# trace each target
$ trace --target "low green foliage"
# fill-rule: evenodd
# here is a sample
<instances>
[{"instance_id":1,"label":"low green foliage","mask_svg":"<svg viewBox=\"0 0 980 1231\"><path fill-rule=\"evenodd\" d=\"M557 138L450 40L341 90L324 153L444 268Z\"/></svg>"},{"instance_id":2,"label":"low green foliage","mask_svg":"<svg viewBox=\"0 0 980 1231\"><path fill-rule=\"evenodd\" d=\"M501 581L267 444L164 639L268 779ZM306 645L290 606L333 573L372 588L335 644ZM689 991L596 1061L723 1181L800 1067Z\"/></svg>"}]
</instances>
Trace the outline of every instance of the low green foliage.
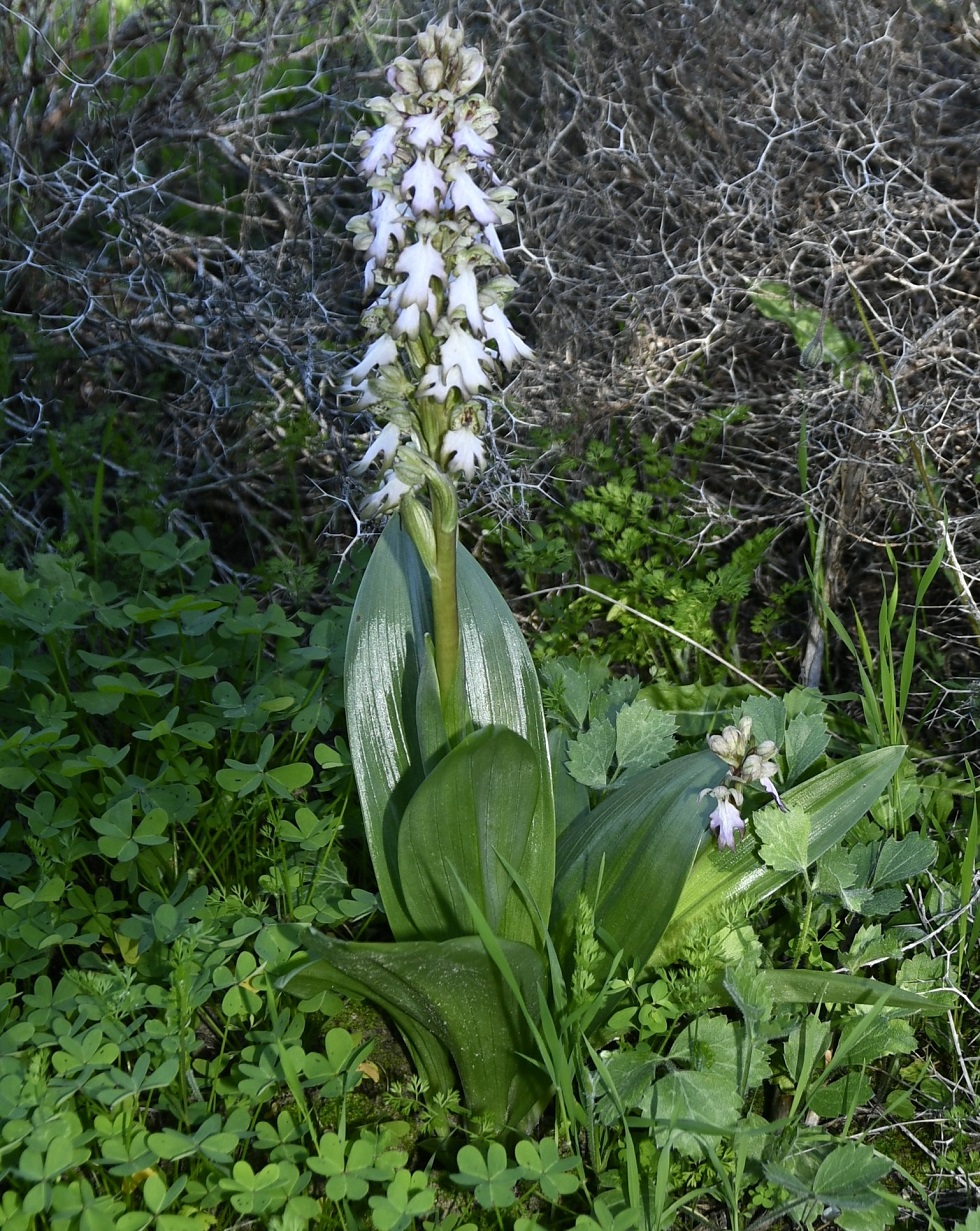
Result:
<instances>
[{"instance_id":1,"label":"low green foliage","mask_svg":"<svg viewBox=\"0 0 980 1231\"><path fill-rule=\"evenodd\" d=\"M699 646L737 662L740 656L740 626L747 622L743 609L778 531L770 528L751 535L727 525L716 509L692 509L691 492L699 486L699 470L726 430L743 421L750 411L739 405L700 420L686 436L670 444L644 436L635 442L620 436L610 443L591 441L583 458L558 476L567 484L586 484L581 496L563 505L528 495L534 519L524 534L509 526L500 532L507 563L519 573L526 588L534 593L571 580L570 589L557 595L540 594L534 599L542 627L535 644L554 656L587 650L675 680L700 679L707 682L725 678L717 660L699 650ZM780 590L761 608L757 595L751 618L768 629L780 623L799 586ZM609 599L575 591L577 579Z\"/></svg>"},{"instance_id":2,"label":"low green foliage","mask_svg":"<svg viewBox=\"0 0 980 1231\"><path fill-rule=\"evenodd\" d=\"M312 923L338 941L372 927L377 898L349 881L343 832L354 819L349 758L338 725L344 605L315 616L258 602L212 577L206 544L134 528L102 545L103 579L91 576L82 557L41 553L31 568L0 575L0 782L8 802L3 830L0 974L0 1227L194 1231L247 1218L276 1227L479 1227L500 1214L519 1227L629 1228L683 1222L694 1202L715 1203L735 1221L779 1210L806 1223L832 1205L838 1226L868 1231L889 1225L904 1205L877 1137L845 1141L881 1114L913 1116L919 1100L943 1107L946 1089L920 1051L911 1010L946 986L943 961L909 948L923 932L904 887L933 869L937 908L962 902L970 884L939 837L962 788L907 761L898 791L905 836L895 836L894 805L864 769L859 780L873 807L864 821L811 860L824 806L835 816L826 703L810 691L769 698L708 689L644 688L595 661L555 660L542 668L560 828L591 807L630 808L630 790L700 745L705 729L744 716L778 745L787 814L753 797L752 832L733 856L709 852L696 866L734 891L699 915L697 874L679 905L687 924L665 934L672 964L615 969L596 938L593 907L567 891L568 982L553 968L554 1008L541 1004L522 1048L557 1094L556 1133L537 1140L453 1140L461 1109L447 1090L443 1103L380 1102L378 1043L349 1021L345 996L311 984L301 1000L279 1000L265 973L297 959L298 932L276 922ZM528 1007L535 1002L517 952L508 962ZM604 837L609 877L616 862L612 829ZM767 907L758 886L784 886ZM460 993L456 978L446 980L446 1004Z\"/></svg>"}]
</instances>

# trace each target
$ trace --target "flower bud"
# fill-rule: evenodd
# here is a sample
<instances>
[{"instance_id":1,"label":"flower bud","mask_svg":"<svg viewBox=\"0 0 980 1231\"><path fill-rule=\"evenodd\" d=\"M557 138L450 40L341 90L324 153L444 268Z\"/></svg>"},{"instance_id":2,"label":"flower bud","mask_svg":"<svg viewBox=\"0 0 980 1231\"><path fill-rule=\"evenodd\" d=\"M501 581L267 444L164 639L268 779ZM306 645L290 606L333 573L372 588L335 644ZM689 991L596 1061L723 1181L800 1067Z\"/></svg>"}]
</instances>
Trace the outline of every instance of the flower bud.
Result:
<instances>
[{"instance_id":1,"label":"flower bud","mask_svg":"<svg viewBox=\"0 0 980 1231\"><path fill-rule=\"evenodd\" d=\"M460 53L459 58L460 67L458 76L453 89L458 96L468 93L483 77L485 69L485 62L480 52L473 48L463 48Z\"/></svg>"},{"instance_id":2,"label":"flower bud","mask_svg":"<svg viewBox=\"0 0 980 1231\"><path fill-rule=\"evenodd\" d=\"M405 94L417 95L419 91L419 79L414 65L406 57L398 57L388 68L386 77L390 85L395 89Z\"/></svg>"},{"instance_id":3,"label":"flower bud","mask_svg":"<svg viewBox=\"0 0 980 1231\"><path fill-rule=\"evenodd\" d=\"M420 73L421 86L424 91L434 91L439 89L443 83L445 72L442 60L433 55L422 62Z\"/></svg>"}]
</instances>

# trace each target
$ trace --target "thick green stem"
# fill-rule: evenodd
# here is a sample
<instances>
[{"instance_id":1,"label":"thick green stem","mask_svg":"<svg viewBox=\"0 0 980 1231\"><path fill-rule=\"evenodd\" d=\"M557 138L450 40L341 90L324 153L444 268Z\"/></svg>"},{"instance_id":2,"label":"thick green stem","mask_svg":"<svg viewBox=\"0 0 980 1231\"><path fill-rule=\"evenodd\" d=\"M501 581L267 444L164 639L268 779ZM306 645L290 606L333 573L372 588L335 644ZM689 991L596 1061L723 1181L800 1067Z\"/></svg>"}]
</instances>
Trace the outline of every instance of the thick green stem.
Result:
<instances>
[{"instance_id":1,"label":"thick green stem","mask_svg":"<svg viewBox=\"0 0 980 1231\"><path fill-rule=\"evenodd\" d=\"M453 694L459 658L459 627L456 564L457 537L455 525L450 531L439 526L439 518L434 518L435 525L436 565L431 577L436 669L444 712Z\"/></svg>"},{"instance_id":2,"label":"thick green stem","mask_svg":"<svg viewBox=\"0 0 980 1231\"><path fill-rule=\"evenodd\" d=\"M433 635L436 670L443 713L451 740L457 731L460 714L459 679L460 646L456 562L458 525L458 502L456 490L451 478L426 459L425 471L431 507L431 514L416 500L403 499L402 510L403 523L418 550L430 579L433 616Z\"/></svg>"},{"instance_id":3,"label":"thick green stem","mask_svg":"<svg viewBox=\"0 0 980 1231\"><path fill-rule=\"evenodd\" d=\"M432 523L435 540L435 566L430 572L432 596L436 669L444 715L448 719L455 707L460 648L457 582L458 501L455 486L450 478L441 471L429 478L428 486L432 507ZM447 728L456 724L447 721Z\"/></svg>"}]
</instances>

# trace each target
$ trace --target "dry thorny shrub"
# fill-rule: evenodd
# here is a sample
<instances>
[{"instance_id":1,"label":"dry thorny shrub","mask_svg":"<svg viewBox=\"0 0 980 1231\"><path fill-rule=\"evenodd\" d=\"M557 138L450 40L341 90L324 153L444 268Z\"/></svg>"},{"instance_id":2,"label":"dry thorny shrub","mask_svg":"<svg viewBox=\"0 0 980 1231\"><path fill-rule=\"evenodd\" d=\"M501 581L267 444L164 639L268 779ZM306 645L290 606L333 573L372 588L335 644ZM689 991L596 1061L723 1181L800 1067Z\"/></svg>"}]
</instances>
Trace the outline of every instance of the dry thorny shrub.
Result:
<instances>
[{"instance_id":1,"label":"dry thorny shrub","mask_svg":"<svg viewBox=\"0 0 980 1231\"><path fill-rule=\"evenodd\" d=\"M351 182L346 163L353 79L376 63L349 6L334 0L251 0L231 6L170 0L138 6L103 0L15 0L0 4L0 158L4 203L0 236L1 318L8 339L2 395L7 466L47 453L44 436L61 437L111 411L118 446L107 455L114 480L127 478L126 441L161 461L161 501L179 502L171 517L199 517L242 562L241 546L221 539L261 535L259 553L274 545L277 514L293 518L292 475L319 469L309 450L333 447L302 426L320 411L338 339L357 313L357 275L341 251ZM38 482L35 506L10 510L24 532L51 520L50 486ZM376 36L379 22L369 4L356 20Z\"/></svg>"},{"instance_id":2,"label":"dry thorny shrub","mask_svg":"<svg viewBox=\"0 0 980 1231\"><path fill-rule=\"evenodd\" d=\"M509 177L521 193L512 262L538 355L510 393L531 417L589 433L656 434L667 448L703 416L743 404L749 418L730 429L690 502L738 535L770 524L786 527L770 559L769 583L800 575L808 507L825 528L827 595L842 612L853 598L866 624L876 622L882 543L921 566L945 533L937 509L946 509L954 589L935 593L936 678L975 678L980 521L977 499L980 102L980 14L976 2L896 5L892 0L686 0L566 0L535 6L523 0L464 0L459 10L470 38L485 41ZM150 420L170 471L165 489L217 527L223 501L247 524L270 526L269 504L285 500L272 460L297 418L307 413L327 425L322 458L307 457L308 436L286 465L323 476L343 425L331 393L342 343L356 339L359 286L343 223L364 201L347 152L351 102L382 87L380 65L434 14L406 6L287 0L208 7L202 0L161 0L117 14L106 0L0 0L0 160L5 186L2 314L26 359L3 384L8 445L30 441L70 409L110 401L134 424ZM862 344L876 380L856 389L834 380L831 367L803 373L788 328L761 316L746 292L759 279L787 283L800 304L820 305L835 273L829 304L834 325ZM57 345L54 373L28 370L40 336ZM809 491L801 493L797 446L805 414Z\"/></svg>"},{"instance_id":3,"label":"dry thorny shrub","mask_svg":"<svg viewBox=\"0 0 980 1231\"><path fill-rule=\"evenodd\" d=\"M553 422L569 418L582 433L652 433L668 447L701 417L741 403L751 413L726 436L691 505L737 528L786 527L772 555L772 576L800 576L807 504L827 528L823 555L828 597L844 614L853 599L866 626L876 628L884 543L902 560L924 567L938 543L948 538L948 588L934 587L937 678L976 677L980 619L980 506L977 495L980 394L980 7L976 4L896 4L891 0L756 0L574 0L535 7L518 0L472 0L467 15L495 50L495 97L504 112L522 208L520 245L534 259L523 283L540 359L513 392L525 405ZM788 327L763 318L746 293L760 279L785 283L798 303L820 307L836 273L829 300L832 323L860 344L875 380L856 390L834 379L832 367L805 373ZM804 415L809 491L802 494L798 450Z\"/></svg>"}]
</instances>

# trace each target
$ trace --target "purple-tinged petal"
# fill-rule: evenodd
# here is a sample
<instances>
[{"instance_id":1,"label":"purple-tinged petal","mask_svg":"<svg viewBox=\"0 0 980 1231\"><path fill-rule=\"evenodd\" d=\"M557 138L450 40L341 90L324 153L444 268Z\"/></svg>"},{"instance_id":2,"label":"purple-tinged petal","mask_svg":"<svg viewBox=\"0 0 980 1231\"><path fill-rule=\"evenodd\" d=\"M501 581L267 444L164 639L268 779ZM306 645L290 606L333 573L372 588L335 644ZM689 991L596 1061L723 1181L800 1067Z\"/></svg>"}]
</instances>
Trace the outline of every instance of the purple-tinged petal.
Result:
<instances>
[{"instance_id":1,"label":"purple-tinged petal","mask_svg":"<svg viewBox=\"0 0 980 1231\"><path fill-rule=\"evenodd\" d=\"M789 810L782 800L777 789L769 777L761 777L759 780L759 785L772 796L780 810L787 813Z\"/></svg>"},{"instance_id":2,"label":"purple-tinged petal","mask_svg":"<svg viewBox=\"0 0 980 1231\"><path fill-rule=\"evenodd\" d=\"M717 837L719 850L726 848L735 851L735 832L745 832L745 823L736 807L728 800L720 799L710 817L710 827Z\"/></svg>"},{"instance_id":3,"label":"purple-tinged petal","mask_svg":"<svg viewBox=\"0 0 980 1231\"><path fill-rule=\"evenodd\" d=\"M472 125L466 122L457 121L454 128L453 137L453 148L458 153L465 149L473 156L479 160L491 157L495 151L492 143L479 134Z\"/></svg>"},{"instance_id":4,"label":"purple-tinged petal","mask_svg":"<svg viewBox=\"0 0 980 1231\"><path fill-rule=\"evenodd\" d=\"M437 147L442 143L443 137L442 117L435 111L416 116L409 117L405 122L405 126L408 132L408 141L415 149L422 150L429 146Z\"/></svg>"}]
</instances>

